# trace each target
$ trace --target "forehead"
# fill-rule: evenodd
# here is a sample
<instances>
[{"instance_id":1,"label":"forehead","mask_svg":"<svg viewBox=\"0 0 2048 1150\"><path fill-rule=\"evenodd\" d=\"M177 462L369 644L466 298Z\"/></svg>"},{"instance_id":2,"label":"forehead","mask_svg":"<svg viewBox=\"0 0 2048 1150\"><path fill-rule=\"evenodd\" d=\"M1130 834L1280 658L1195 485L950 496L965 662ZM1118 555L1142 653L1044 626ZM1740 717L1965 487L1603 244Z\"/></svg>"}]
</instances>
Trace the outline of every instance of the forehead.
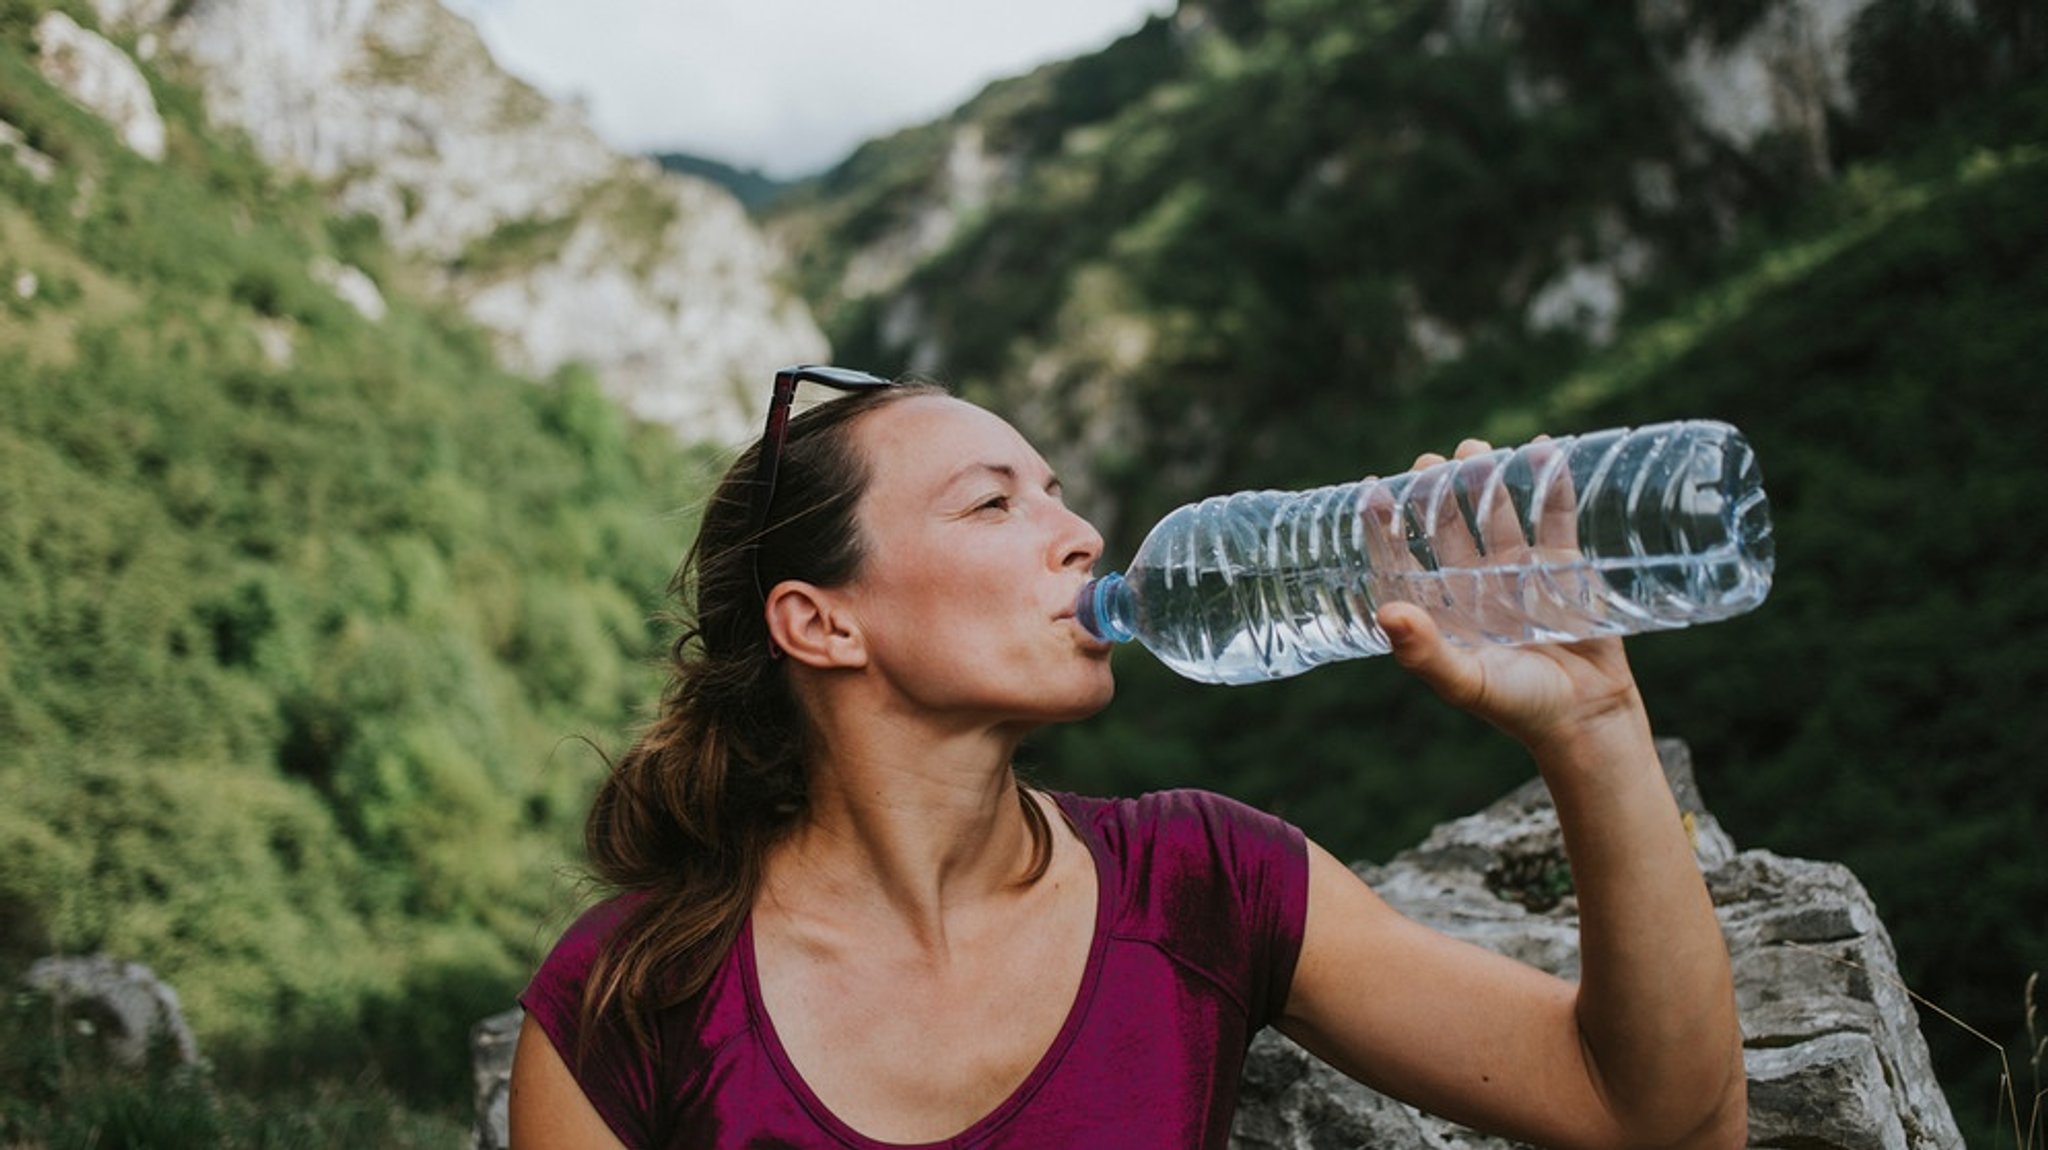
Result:
<instances>
[{"instance_id":1,"label":"forehead","mask_svg":"<svg viewBox=\"0 0 2048 1150\"><path fill-rule=\"evenodd\" d=\"M863 418L855 430L856 441L870 469L870 494L912 498L940 490L964 470L978 465L1001 466L1023 471L1041 471L1047 468L1040 456L1009 423L984 409L950 396L918 396L885 405Z\"/></svg>"}]
</instances>

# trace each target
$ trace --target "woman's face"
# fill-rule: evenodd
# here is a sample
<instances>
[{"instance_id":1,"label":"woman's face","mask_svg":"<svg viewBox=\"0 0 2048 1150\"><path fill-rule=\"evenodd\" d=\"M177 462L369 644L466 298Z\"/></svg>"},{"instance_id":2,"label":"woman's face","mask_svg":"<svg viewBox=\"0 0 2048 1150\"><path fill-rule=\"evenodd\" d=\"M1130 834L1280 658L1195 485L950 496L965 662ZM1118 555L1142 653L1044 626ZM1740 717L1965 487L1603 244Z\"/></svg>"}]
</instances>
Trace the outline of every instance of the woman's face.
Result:
<instances>
[{"instance_id":1,"label":"woman's face","mask_svg":"<svg viewBox=\"0 0 2048 1150\"><path fill-rule=\"evenodd\" d=\"M843 590L866 638L870 669L889 677L899 694L926 712L959 714L965 722L1038 723L1075 719L1101 709L1114 693L1106 645L1092 638L1072 619L1075 601L1104 545L1093 526L1066 507L1051 468L1012 426L984 409L945 396L919 396L886 405L861 419L852 432L870 468L870 481L856 514L868 549L859 575Z\"/></svg>"}]
</instances>

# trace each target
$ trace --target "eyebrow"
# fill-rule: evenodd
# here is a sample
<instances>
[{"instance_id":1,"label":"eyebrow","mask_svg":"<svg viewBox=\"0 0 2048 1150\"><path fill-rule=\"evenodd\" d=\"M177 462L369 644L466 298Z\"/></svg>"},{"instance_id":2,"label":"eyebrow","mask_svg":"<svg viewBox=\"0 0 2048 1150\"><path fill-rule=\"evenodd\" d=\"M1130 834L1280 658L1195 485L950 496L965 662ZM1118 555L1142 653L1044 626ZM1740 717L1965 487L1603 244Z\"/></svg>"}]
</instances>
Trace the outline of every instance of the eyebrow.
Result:
<instances>
[{"instance_id":1,"label":"eyebrow","mask_svg":"<svg viewBox=\"0 0 2048 1150\"><path fill-rule=\"evenodd\" d=\"M1000 463L976 462L965 465L954 473L946 482L943 489L950 489L962 482L979 475L993 475L1013 484L1019 481L1019 471L1014 465ZM1064 491L1063 483L1057 474L1049 473L1046 489L1050 491Z\"/></svg>"}]
</instances>

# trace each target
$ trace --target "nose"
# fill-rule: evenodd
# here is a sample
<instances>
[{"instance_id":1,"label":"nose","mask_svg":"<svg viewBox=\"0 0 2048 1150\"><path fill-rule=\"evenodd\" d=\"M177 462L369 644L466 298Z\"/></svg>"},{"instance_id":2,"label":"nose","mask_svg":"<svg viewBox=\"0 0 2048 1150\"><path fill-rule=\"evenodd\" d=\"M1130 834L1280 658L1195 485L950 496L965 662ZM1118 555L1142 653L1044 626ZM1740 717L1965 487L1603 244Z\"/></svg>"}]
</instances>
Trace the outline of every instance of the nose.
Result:
<instances>
[{"instance_id":1,"label":"nose","mask_svg":"<svg viewBox=\"0 0 2048 1150\"><path fill-rule=\"evenodd\" d=\"M1103 537L1090 521L1073 511L1062 506L1059 512L1062 518L1057 547L1058 565L1063 569L1089 570L1102 555L1105 545Z\"/></svg>"}]
</instances>

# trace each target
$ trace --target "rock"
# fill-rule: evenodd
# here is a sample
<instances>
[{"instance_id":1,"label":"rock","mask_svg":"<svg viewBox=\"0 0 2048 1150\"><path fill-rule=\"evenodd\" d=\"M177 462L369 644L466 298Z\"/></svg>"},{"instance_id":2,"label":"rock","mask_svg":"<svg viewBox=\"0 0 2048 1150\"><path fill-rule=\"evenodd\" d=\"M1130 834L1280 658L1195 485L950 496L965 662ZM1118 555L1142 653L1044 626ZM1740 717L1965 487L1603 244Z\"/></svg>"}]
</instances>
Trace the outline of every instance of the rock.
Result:
<instances>
[{"instance_id":1,"label":"rock","mask_svg":"<svg viewBox=\"0 0 2048 1150\"><path fill-rule=\"evenodd\" d=\"M102 27L111 30L131 30L148 28L160 23L170 15L180 0L93 0L93 8Z\"/></svg>"},{"instance_id":2,"label":"rock","mask_svg":"<svg viewBox=\"0 0 2048 1150\"><path fill-rule=\"evenodd\" d=\"M1752 1090L1752 1139L1762 1144L1825 1147L1960 1147L1960 1135L1933 1072L1914 1003L1899 976L1895 950L1865 889L1845 867L1750 850L1706 874L1732 955Z\"/></svg>"},{"instance_id":3,"label":"rock","mask_svg":"<svg viewBox=\"0 0 2048 1150\"><path fill-rule=\"evenodd\" d=\"M315 259L309 270L312 278L333 290L335 294L365 318L373 322L380 322L387 315L387 305L375 282L362 270L325 257Z\"/></svg>"},{"instance_id":4,"label":"rock","mask_svg":"<svg viewBox=\"0 0 2048 1150\"><path fill-rule=\"evenodd\" d=\"M1679 52L1666 62L1673 85L1699 124L1721 141L1747 154L1769 136L1793 141L1806 174L1823 179L1831 174L1827 122L1855 113L1855 97L1849 80L1851 40L1855 22L1875 0L1781 0L1765 5L1739 36L1728 42L1697 33L1687 38ZM1697 25L1696 5L1684 0L1640 0L1642 23L1649 29Z\"/></svg>"},{"instance_id":5,"label":"rock","mask_svg":"<svg viewBox=\"0 0 2048 1150\"><path fill-rule=\"evenodd\" d=\"M481 1020L471 1031L470 1042L475 1085L473 1143L474 1150L505 1150L509 1145L509 1081L513 1057L524 1017L523 1010L515 1008Z\"/></svg>"},{"instance_id":6,"label":"rock","mask_svg":"<svg viewBox=\"0 0 2048 1150\"><path fill-rule=\"evenodd\" d=\"M1868 896L1852 874L1839 865L1783 858L1762 850L1739 852L1700 802L1684 744L1665 739L1658 748L1690 829L1732 956L1750 1082L1751 1145L1918 1150L1958 1148L1962 1139L1934 1075L1912 1002L1898 978L1895 953ZM1432 926L1566 977L1577 974L1576 923L1554 814L1538 780L1484 811L1439 827L1417 848L1360 873L1399 910ZM1360 1087L1269 1030L1253 1046L1232 1145L1239 1150L1438 1147L1507 1148L1515 1143L1479 1135Z\"/></svg>"},{"instance_id":7,"label":"rock","mask_svg":"<svg viewBox=\"0 0 2048 1150\"><path fill-rule=\"evenodd\" d=\"M1783 858L1765 851L1740 851L1701 802L1685 744L1663 739L1658 746L1730 947L1742 1020L1750 1098L1750 1145L1825 1150L1952 1150L1962 1140L1936 1079L1887 934L1860 882L1840 865ZM1437 827L1421 844L1384 866L1357 868L1390 903L1420 921L1568 978L1578 973L1575 910L1553 809L1541 781L1533 780L1484 811ZM1348 1079L1270 1029L1252 1043L1231 1143L1234 1150L1505 1150L1518 1144L1478 1134L1396 1102ZM503 1150L505 1082L520 1019L517 1011L484 1020L471 1037L477 1080L476 1150Z\"/></svg>"},{"instance_id":8,"label":"rock","mask_svg":"<svg viewBox=\"0 0 2048 1150\"><path fill-rule=\"evenodd\" d=\"M31 146L19 128L4 120L0 120L0 154L5 154L39 183L49 183L58 170L54 159Z\"/></svg>"},{"instance_id":9,"label":"rock","mask_svg":"<svg viewBox=\"0 0 2048 1150\"><path fill-rule=\"evenodd\" d=\"M165 153L166 131L148 83L133 60L117 46L83 27L63 12L50 11L37 23L38 67L45 79L110 124L123 144L149 160L160 161Z\"/></svg>"},{"instance_id":10,"label":"rock","mask_svg":"<svg viewBox=\"0 0 2048 1150\"><path fill-rule=\"evenodd\" d=\"M154 1049L166 1048L181 1066L195 1064L199 1058L197 1043L184 1018L176 992L142 964L101 955L90 957L51 956L33 962L25 978L27 986L50 997L64 1014L99 1038L115 1064L132 1069L145 1067Z\"/></svg>"},{"instance_id":11,"label":"rock","mask_svg":"<svg viewBox=\"0 0 2048 1150\"><path fill-rule=\"evenodd\" d=\"M430 0L195 0L170 19L169 48L197 64L210 117L245 130L265 157L330 185L339 211L373 214L393 244L446 262L505 223L570 215L586 189L610 176L622 162L570 111L499 71L472 27Z\"/></svg>"},{"instance_id":12,"label":"rock","mask_svg":"<svg viewBox=\"0 0 2048 1150\"><path fill-rule=\"evenodd\" d=\"M195 64L211 119L244 129L266 159L324 184L336 211L372 215L395 247L428 262L439 285L493 335L509 367L544 376L574 361L589 366L608 395L642 418L669 425L687 440L737 442L756 433L771 372L788 362L826 358L829 346L809 311L782 283L782 257L729 194L703 181L663 172L649 160L616 154L596 136L574 105L555 102L499 69L473 27L432 0L190 0L163 13L165 47Z\"/></svg>"},{"instance_id":13,"label":"rock","mask_svg":"<svg viewBox=\"0 0 2048 1150\"><path fill-rule=\"evenodd\" d=\"M1018 180L1022 165L1018 159L990 151L985 125L971 120L950 129L944 155L930 186L919 190L894 209L896 224L873 243L858 249L846 263L835 291L846 300L895 295L921 263L944 250L979 213L985 211L999 193L1008 191Z\"/></svg>"},{"instance_id":14,"label":"rock","mask_svg":"<svg viewBox=\"0 0 2048 1150\"><path fill-rule=\"evenodd\" d=\"M676 428L688 439L736 442L757 434L772 371L788 362L827 358L827 346L804 305L775 288L782 266L731 195L702 182L650 172L639 195L668 221L642 241L627 241L612 217L600 212L579 217L552 258L512 274L457 277L470 316L507 338L502 345L512 366L543 375L571 361L591 364L609 393L640 418Z\"/></svg>"},{"instance_id":15,"label":"rock","mask_svg":"<svg viewBox=\"0 0 2048 1150\"><path fill-rule=\"evenodd\" d=\"M250 329L255 339L259 353L266 364L275 369L287 369L294 363L296 352L296 337L292 321L270 317L260 316L251 321Z\"/></svg>"},{"instance_id":16,"label":"rock","mask_svg":"<svg viewBox=\"0 0 2048 1150\"><path fill-rule=\"evenodd\" d=\"M1524 309L1524 323L1532 330L1572 330L1595 347L1612 344L1629 290L1644 280L1657 267L1653 248L1645 241L1633 235L1619 215L1610 211L1596 218L1590 252L1581 252L1581 242L1574 238L1560 253L1565 265L1531 295Z\"/></svg>"}]
</instances>

